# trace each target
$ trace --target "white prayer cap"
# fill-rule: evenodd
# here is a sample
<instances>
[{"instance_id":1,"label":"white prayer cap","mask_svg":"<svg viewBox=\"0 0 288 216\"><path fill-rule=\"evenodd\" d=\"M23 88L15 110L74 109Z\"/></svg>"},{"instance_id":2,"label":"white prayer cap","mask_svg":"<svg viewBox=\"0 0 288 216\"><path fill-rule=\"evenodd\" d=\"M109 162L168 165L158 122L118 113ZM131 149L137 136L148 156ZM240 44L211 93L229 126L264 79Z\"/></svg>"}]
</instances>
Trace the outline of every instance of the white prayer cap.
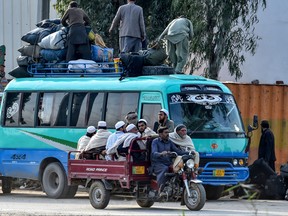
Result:
<instances>
[{"instance_id":1,"label":"white prayer cap","mask_svg":"<svg viewBox=\"0 0 288 216\"><path fill-rule=\"evenodd\" d=\"M107 125L105 121L98 121L98 127L106 127Z\"/></svg>"},{"instance_id":2,"label":"white prayer cap","mask_svg":"<svg viewBox=\"0 0 288 216\"><path fill-rule=\"evenodd\" d=\"M164 109L161 109L160 112L164 112L168 117L169 115L169 114L168 110Z\"/></svg>"},{"instance_id":3,"label":"white prayer cap","mask_svg":"<svg viewBox=\"0 0 288 216\"><path fill-rule=\"evenodd\" d=\"M126 128L127 133L128 132L132 130L134 128L135 128L137 127L133 124L129 124Z\"/></svg>"},{"instance_id":4,"label":"white prayer cap","mask_svg":"<svg viewBox=\"0 0 288 216\"><path fill-rule=\"evenodd\" d=\"M97 129L93 126L89 126L87 129L87 132L91 134L95 132L96 130Z\"/></svg>"},{"instance_id":5,"label":"white prayer cap","mask_svg":"<svg viewBox=\"0 0 288 216\"><path fill-rule=\"evenodd\" d=\"M147 126L147 121L144 119L140 119L139 118L138 123L140 122L144 122Z\"/></svg>"},{"instance_id":6,"label":"white prayer cap","mask_svg":"<svg viewBox=\"0 0 288 216\"><path fill-rule=\"evenodd\" d=\"M115 124L115 128L116 130L120 128L125 125L125 122L123 121L119 121Z\"/></svg>"}]
</instances>

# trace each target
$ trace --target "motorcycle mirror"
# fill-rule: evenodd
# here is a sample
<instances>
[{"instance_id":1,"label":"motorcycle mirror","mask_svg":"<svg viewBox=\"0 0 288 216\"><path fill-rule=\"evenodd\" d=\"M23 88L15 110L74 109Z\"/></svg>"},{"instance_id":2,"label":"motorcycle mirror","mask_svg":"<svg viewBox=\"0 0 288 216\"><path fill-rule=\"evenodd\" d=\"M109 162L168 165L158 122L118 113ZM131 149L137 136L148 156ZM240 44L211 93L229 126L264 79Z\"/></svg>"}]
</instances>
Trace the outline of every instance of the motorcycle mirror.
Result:
<instances>
[{"instance_id":1,"label":"motorcycle mirror","mask_svg":"<svg viewBox=\"0 0 288 216\"><path fill-rule=\"evenodd\" d=\"M255 115L253 117L253 127L257 129L258 127L258 117L259 116Z\"/></svg>"}]
</instances>

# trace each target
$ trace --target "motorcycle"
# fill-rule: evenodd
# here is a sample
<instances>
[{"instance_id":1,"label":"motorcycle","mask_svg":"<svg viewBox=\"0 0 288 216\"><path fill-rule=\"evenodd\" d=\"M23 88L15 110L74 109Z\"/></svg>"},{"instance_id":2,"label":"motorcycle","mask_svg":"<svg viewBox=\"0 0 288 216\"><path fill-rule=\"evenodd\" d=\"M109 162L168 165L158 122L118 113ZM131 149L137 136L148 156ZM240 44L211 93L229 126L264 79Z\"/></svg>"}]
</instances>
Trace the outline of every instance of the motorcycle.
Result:
<instances>
[{"instance_id":1,"label":"motorcycle","mask_svg":"<svg viewBox=\"0 0 288 216\"><path fill-rule=\"evenodd\" d=\"M156 179L154 175L150 185L145 188L137 189L145 192L141 194L138 190L137 202L140 207L151 207L155 201L161 201L159 202L168 201L181 201L181 205L185 205L188 209L193 211L197 211L202 209L206 201L206 193L201 181L197 179L197 172L194 167L194 154L189 150L189 154L180 156L175 152L169 153L169 156L175 158L172 167L170 167L169 172L165 174L167 180L164 186L159 190Z\"/></svg>"}]
</instances>

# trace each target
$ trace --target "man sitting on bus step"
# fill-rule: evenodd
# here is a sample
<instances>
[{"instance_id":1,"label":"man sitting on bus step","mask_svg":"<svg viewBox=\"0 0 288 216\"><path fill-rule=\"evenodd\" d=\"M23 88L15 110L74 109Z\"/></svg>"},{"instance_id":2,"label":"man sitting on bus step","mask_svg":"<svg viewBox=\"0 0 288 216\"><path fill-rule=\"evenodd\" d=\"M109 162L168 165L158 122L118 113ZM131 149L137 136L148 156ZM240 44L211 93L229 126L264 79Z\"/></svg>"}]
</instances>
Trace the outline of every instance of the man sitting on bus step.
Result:
<instances>
[{"instance_id":1,"label":"man sitting on bus step","mask_svg":"<svg viewBox=\"0 0 288 216\"><path fill-rule=\"evenodd\" d=\"M187 151L187 147L192 150L192 151L195 156L195 160L194 158L195 165L193 166L197 169L199 166L199 154L196 150L193 143L192 139L187 135L187 128L184 124L180 124L175 127L174 132L170 133L169 134L169 138L172 142L176 144L177 147L184 151Z\"/></svg>"},{"instance_id":2,"label":"man sitting on bus step","mask_svg":"<svg viewBox=\"0 0 288 216\"><path fill-rule=\"evenodd\" d=\"M76 153L75 158L76 159L82 158L79 156L82 155L82 154L89 142L92 136L95 135L96 131L96 128L93 126L89 126L86 130L86 134L79 138L81 139L78 140L77 147L77 151L81 151L80 153Z\"/></svg>"},{"instance_id":3,"label":"man sitting on bus step","mask_svg":"<svg viewBox=\"0 0 288 216\"><path fill-rule=\"evenodd\" d=\"M169 132L173 132L174 128L174 123L173 121L168 119L169 113L166 109L161 109L158 114L158 121L154 123L154 125L153 130L155 131L159 131L157 130L161 127L167 127L169 131Z\"/></svg>"},{"instance_id":4,"label":"man sitting on bus step","mask_svg":"<svg viewBox=\"0 0 288 216\"><path fill-rule=\"evenodd\" d=\"M140 138L140 134L134 124L129 124L126 128L126 132L128 133L123 134L114 144L112 148L109 148L106 152L106 154L116 154L116 160L119 161L125 161L126 159L126 155L128 152L128 150L133 139L138 138ZM138 140L137 143L138 145L133 146L137 149L142 149L145 147L142 141L143 140ZM135 158L139 156L140 158L140 154L135 154Z\"/></svg>"},{"instance_id":5,"label":"man sitting on bus step","mask_svg":"<svg viewBox=\"0 0 288 216\"><path fill-rule=\"evenodd\" d=\"M105 150L106 148L106 154L107 152L107 150L113 146L114 144L119 138L120 137L125 133L125 125L126 125L124 121L118 121L115 125L115 127L116 131L109 136L107 140L106 146ZM107 153L105 156L106 161L107 160L112 160L112 156L108 154Z\"/></svg>"},{"instance_id":6,"label":"man sitting on bus step","mask_svg":"<svg viewBox=\"0 0 288 216\"><path fill-rule=\"evenodd\" d=\"M105 150L108 137L112 134L108 129L107 131L107 125L105 121L100 121L99 120L96 134L92 137L85 149L85 153L95 154L99 154L99 159L104 159L103 151ZM93 159L93 157L89 159Z\"/></svg>"},{"instance_id":7,"label":"man sitting on bus step","mask_svg":"<svg viewBox=\"0 0 288 216\"><path fill-rule=\"evenodd\" d=\"M153 172L154 173L156 174L157 178L157 182L159 189L160 193L163 188L164 188L166 181L165 173L167 173L170 165L172 165L172 157L170 157L168 153L175 152L179 155L184 155L189 153L187 152L182 150L176 147L176 146L169 138L169 132L168 127L160 127L158 130L159 138L154 139L152 142L151 159L151 164Z\"/></svg>"}]
</instances>

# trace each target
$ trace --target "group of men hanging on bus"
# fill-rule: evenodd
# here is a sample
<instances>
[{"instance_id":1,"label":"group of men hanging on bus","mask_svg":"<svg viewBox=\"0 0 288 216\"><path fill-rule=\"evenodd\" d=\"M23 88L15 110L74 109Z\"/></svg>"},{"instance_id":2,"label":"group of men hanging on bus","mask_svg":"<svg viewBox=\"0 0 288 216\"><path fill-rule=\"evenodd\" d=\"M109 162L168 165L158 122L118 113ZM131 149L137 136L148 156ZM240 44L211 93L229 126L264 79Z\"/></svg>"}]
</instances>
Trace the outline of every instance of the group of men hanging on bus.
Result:
<instances>
[{"instance_id":1,"label":"group of men hanging on bus","mask_svg":"<svg viewBox=\"0 0 288 216\"><path fill-rule=\"evenodd\" d=\"M186 148L188 147L195 153L195 168L197 169L199 165L199 154L195 149L192 139L187 134L187 129L185 125L181 124L177 125L174 129L174 122L168 119L169 114L166 109L161 109L158 114L158 121L154 123L154 129L149 128L146 119L138 119L137 113L133 112L128 113L124 121L118 121L115 125L116 132L112 133L107 129L106 121L99 121L97 129L93 126L89 126L85 135L84 135L78 140L77 149L80 152L76 154L76 159L89 159L112 160L121 161L126 160L126 156L129 148L135 138L141 138L136 141L138 145L133 145L138 150L146 150L142 152L139 151L132 154L133 160L144 160L148 158L151 162L152 169L157 177L157 182L160 187L165 181L165 174L172 163L172 159L169 155L170 152L175 152L179 155L187 154Z\"/></svg>"}]
</instances>

